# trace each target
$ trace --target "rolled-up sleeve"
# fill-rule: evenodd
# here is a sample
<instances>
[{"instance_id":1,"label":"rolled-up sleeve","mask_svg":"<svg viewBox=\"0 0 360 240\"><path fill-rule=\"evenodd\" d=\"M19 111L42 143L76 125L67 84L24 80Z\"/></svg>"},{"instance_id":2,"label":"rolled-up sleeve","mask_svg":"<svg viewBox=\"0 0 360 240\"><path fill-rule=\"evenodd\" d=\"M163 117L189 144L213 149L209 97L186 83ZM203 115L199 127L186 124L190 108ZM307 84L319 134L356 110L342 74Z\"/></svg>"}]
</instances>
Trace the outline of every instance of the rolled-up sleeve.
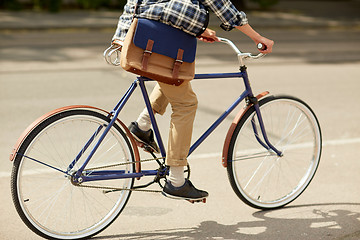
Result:
<instances>
[{"instance_id":1,"label":"rolled-up sleeve","mask_svg":"<svg viewBox=\"0 0 360 240\"><path fill-rule=\"evenodd\" d=\"M229 31L233 29L235 27L244 25L248 23L248 20L246 15L244 12L237 10L230 0L200 0L200 2L210 10L221 20L222 24L220 25L224 30Z\"/></svg>"}]
</instances>

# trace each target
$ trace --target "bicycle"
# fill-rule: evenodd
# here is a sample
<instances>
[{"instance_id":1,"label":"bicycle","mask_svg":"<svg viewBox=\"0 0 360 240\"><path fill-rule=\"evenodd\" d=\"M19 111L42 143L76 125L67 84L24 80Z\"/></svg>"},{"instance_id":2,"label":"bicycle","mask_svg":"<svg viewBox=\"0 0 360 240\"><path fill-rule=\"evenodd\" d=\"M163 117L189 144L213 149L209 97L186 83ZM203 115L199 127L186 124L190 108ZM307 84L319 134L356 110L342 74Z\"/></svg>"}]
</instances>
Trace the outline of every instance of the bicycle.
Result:
<instances>
[{"instance_id":1,"label":"bicycle","mask_svg":"<svg viewBox=\"0 0 360 240\"><path fill-rule=\"evenodd\" d=\"M54 239L82 239L96 235L110 225L120 214L127 204L132 191L159 192L161 191L144 189L157 182L161 188L168 172L164 160L166 155L164 145L149 100L145 83L153 80L138 76L111 112L90 106L70 106L57 109L41 117L28 127L18 140L10 157L14 162L11 179L11 186L13 201L17 211L24 223L33 231L42 237ZM222 163L227 170L230 183L237 196L246 204L252 207L262 209L271 209L283 207L296 199L307 188L314 176L319 164L322 145L322 138L319 123L314 113L308 105L300 99L288 95L268 96L269 92L264 92L254 97L243 60L247 58L259 59L263 54L254 55L241 52L229 39L221 38L221 42L228 44L237 54L241 71L232 73L196 74L195 79L238 78L244 81L245 90L190 148L189 155L198 147L227 116L244 100L246 104L236 116L229 129L224 143ZM156 156L147 146L142 146L152 157L148 159L140 159L138 146L125 124L118 119L118 115L139 85L149 114L160 151L160 156ZM118 49L111 47L104 52L106 60L114 65L118 64ZM141 164L148 161L156 161L159 168L143 170ZM147 184L135 185L136 179L147 179L148 175L153 178ZM186 170L188 179L190 176L190 166Z\"/></svg>"}]
</instances>

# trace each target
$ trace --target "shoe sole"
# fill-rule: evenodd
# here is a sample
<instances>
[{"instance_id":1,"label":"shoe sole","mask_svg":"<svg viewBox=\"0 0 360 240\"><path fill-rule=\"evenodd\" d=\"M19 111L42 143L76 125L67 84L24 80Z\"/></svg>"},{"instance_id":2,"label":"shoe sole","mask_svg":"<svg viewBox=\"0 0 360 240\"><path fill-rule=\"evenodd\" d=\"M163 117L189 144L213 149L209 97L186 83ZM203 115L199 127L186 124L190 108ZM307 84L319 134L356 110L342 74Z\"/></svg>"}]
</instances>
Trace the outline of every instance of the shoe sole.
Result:
<instances>
[{"instance_id":1,"label":"shoe sole","mask_svg":"<svg viewBox=\"0 0 360 240\"><path fill-rule=\"evenodd\" d=\"M195 198L189 198L172 195L164 192L162 192L162 195L168 198L176 200L186 200L192 203L197 202L201 202L201 201L205 203L208 196L207 197Z\"/></svg>"}]
</instances>

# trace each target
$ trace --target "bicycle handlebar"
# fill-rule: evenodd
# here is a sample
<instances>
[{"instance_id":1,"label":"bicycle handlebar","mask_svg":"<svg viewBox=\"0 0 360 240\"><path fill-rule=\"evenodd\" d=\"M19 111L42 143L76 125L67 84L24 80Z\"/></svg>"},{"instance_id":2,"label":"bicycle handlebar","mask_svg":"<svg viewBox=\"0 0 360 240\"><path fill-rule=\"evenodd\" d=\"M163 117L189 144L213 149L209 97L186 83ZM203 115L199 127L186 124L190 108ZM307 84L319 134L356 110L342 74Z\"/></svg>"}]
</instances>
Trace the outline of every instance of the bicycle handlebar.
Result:
<instances>
[{"instance_id":1,"label":"bicycle handlebar","mask_svg":"<svg viewBox=\"0 0 360 240\"><path fill-rule=\"evenodd\" d=\"M118 66L120 65L121 46L112 44L111 46L104 51L104 57L106 62L113 65ZM251 58L252 59L258 59L266 55L267 54L260 53L256 55L252 55L252 53L242 53L231 40L225 38L219 37L220 42L225 43L231 47L236 53L238 58L239 63L242 67L243 63L243 59ZM262 49L264 45L262 45L258 44L258 49Z\"/></svg>"},{"instance_id":2,"label":"bicycle handlebar","mask_svg":"<svg viewBox=\"0 0 360 240\"><path fill-rule=\"evenodd\" d=\"M104 58L107 63L111 65L118 66L120 65L120 58L121 50L121 46L116 44L117 45L113 44L105 50L103 54ZM113 58L113 54L115 54L115 59Z\"/></svg>"},{"instance_id":3,"label":"bicycle handlebar","mask_svg":"<svg viewBox=\"0 0 360 240\"><path fill-rule=\"evenodd\" d=\"M233 42L228 39L220 37L218 37L221 42L224 43L225 43L231 47L236 53L237 54L240 65L244 65L243 63L243 59L249 58L254 59L258 59L263 57L267 54L260 53L256 55L254 55L251 53L242 53L236 46ZM258 44L258 49L264 48L262 47L265 45L261 44Z\"/></svg>"}]
</instances>

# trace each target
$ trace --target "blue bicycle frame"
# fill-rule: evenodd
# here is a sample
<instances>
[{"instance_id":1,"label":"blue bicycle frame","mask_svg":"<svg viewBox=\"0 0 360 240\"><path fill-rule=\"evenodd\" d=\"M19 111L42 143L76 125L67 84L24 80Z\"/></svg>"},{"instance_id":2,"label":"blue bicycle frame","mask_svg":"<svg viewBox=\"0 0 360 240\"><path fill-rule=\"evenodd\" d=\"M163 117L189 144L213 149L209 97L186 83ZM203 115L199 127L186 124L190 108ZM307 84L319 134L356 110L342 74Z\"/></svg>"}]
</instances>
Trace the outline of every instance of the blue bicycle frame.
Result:
<instances>
[{"instance_id":1,"label":"blue bicycle frame","mask_svg":"<svg viewBox=\"0 0 360 240\"><path fill-rule=\"evenodd\" d=\"M139 178L145 176L153 176L159 174L159 170L144 170L138 173L127 173L123 170L116 171L112 170L92 171L89 175L84 169L98 148L108 132L113 125L124 106L138 85L140 87L151 121L159 147L162 158L166 158L166 154L164 146L156 120L153 112L145 85L145 81L154 81L144 77L138 77L131 85L125 94L108 116L113 118L107 126L100 126L73 161L69 166L67 172L70 176L70 172L73 167L98 134L103 127L106 127L95 146L83 164L74 176L74 181L80 183L90 181L107 180L125 178ZM241 78L243 79L245 87L244 91L234 102L199 138L190 148L189 155L218 127L221 123L239 104L242 100L247 99L248 104L253 104L259 123L264 142L260 139L257 128L254 123L252 124L255 136L260 145L270 151L274 151L278 156L282 156L282 153L275 148L269 141L266 132L257 100L254 96L248 78L246 67L242 66L240 72L232 73L196 74L194 79L208 79ZM167 174L163 170L160 174Z\"/></svg>"}]
</instances>

